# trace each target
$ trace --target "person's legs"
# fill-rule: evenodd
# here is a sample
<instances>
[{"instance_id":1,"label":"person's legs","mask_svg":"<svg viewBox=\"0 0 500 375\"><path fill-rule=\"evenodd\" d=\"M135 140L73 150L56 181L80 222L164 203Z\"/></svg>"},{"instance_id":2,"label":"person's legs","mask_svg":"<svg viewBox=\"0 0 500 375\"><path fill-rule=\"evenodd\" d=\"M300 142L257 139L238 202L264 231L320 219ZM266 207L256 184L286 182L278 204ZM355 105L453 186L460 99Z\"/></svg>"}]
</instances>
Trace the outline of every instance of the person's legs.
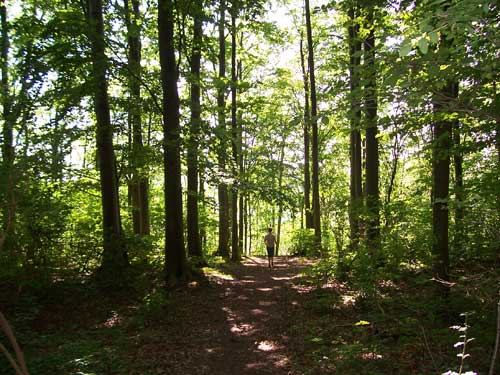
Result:
<instances>
[{"instance_id":1,"label":"person's legs","mask_svg":"<svg viewBox=\"0 0 500 375\"><path fill-rule=\"evenodd\" d=\"M271 247L270 250L270 267L273 268L274 266L274 247Z\"/></svg>"},{"instance_id":2,"label":"person's legs","mask_svg":"<svg viewBox=\"0 0 500 375\"><path fill-rule=\"evenodd\" d=\"M273 252L273 248L269 247L267 247L268 263L268 267L271 268L272 266L272 260Z\"/></svg>"}]
</instances>

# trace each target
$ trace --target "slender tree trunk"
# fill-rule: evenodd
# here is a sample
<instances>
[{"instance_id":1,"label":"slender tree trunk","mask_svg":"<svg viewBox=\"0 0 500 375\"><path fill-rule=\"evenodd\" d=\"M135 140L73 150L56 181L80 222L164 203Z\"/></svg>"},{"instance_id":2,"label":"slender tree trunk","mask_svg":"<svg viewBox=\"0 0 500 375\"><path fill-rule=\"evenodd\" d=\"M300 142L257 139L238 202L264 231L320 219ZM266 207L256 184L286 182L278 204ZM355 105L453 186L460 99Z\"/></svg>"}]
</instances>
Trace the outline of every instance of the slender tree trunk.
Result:
<instances>
[{"instance_id":1,"label":"slender tree trunk","mask_svg":"<svg viewBox=\"0 0 500 375\"><path fill-rule=\"evenodd\" d=\"M199 205L198 184L198 156L199 150L201 113L200 96L200 72L201 56L202 30L201 5L193 10L193 43L191 59L191 100L190 104L191 108L191 122L187 153L187 216L187 230L188 254L191 256L201 257L202 255L200 239L198 203Z\"/></svg>"},{"instance_id":2,"label":"slender tree trunk","mask_svg":"<svg viewBox=\"0 0 500 375\"><path fill-rule=\"evenodd\" d=\"M132 179L130 185L132 212L134 234L141 235L150 235L149 210L149 181L145 159L143 143L142 128L141 84L140 82L141 72L141 39L138 21L141 18L138 0L132 0L132 12L130 12L130 7L129 0L124 0L124 5L128 39L129 93L129 121L132 132L132 153L131 157L132 175Z\"/></svg>"},{"instance_id":3,"label":"slender tree trunk","mask_svg":"<svg viewBox=\"0 0 500 375\"><path fill-rule=\"evenodd\" d=\"M120 210L114 150L113 145L113 130L110 118L110 110L108 97L106 72L107 68L107 60L105 54L104 27L103 23L102 0L89 0L89 15L91 50L95 95L94 100L96 120L96 140L100 177L103 219L103 245L104 249L102 263L102 270L104 274L117 278L123 271L128 262L122 236Z\"/></svg>"},{"instance_id":4,"label":"slender tree trunk","mask_svg":"<svg viewBox=\"0 0 500 375\"><path fill-rule=\"evenodd\" d=\"M207 240L206 221L205 219L206 215L205 190L205 180L204 167L203 163L198 163L199 175L199 197L198 201L201 215L199 215L199 219L201 219L199 225L199 232L201 251L202 255L206 247Z\"/></svg>"},{"instance_id":5,"label":"slender tree trunk","mask_svg":"<svg viewBox=\"0 0 500 375\"><path fill-rule=\"evenodd\" d=\"M494 101L492 104L494 109L497 109L492 113L496 113L496 137L497 161L497 194L496 199L498 212L500 212L500 188L498 188L500 185L500 120L499 116L500 110L500 97L497 92L497 84L495 81L493 85L494 91ZM500 264L500 230L497 230L497 244L494 250L496 252L495 257L496 265Z\"/></svg>"},{"instance_id":6,"label":"slender tree trunk","mask_svg":"<svg viewBox=\"0 0 500 375\"><path fill-rule=\"evenodd\" d=\"M449 156L451 125L450 121L440 119L436 119L433 125L433 200L432 204L433 210L433 236L434 270L436 275L444 280L448 280L449 259L448 234L449 219L448 214L449 178L449 164L450 160ZM434 112L437 114L441 113L442 104L438 102L434 102Z\"/></svg>"},{"instance_id":7,"label":"slender tree trunk","mask_svg":"<svg viewBox=\"0 0 500 375\"><path fill-rule=\"evenodd\" d=\"M237 6L236 1L234 0L233 1L231 12L231 97L231 120L233 165L233 175L234 181L232 187L232 211L232 232L231 236L232 242L232 260L237 261L241 260L241 256L239 244L238 233L239 226L238 225L238 171L239 158L238 155L238 140L237 107L237 75L236 52L237 47L236 42L236 28Z\"/></svg>"},{"instance_id":8,"label":"slender tree trunk","mask_svg":"<svg viewBox=\"0 0 500 375\"><path fill-rule=\"evenodd\" d=\"M280 153L280 157L278 177L278 190L281 194L282 188L282 184L284 167L285 145L285 137L283 137L281 144ZM280 198L278 208L277 229L276 252L276 256L278 256L280 248L281 240L281 228L283 209L283 202Z\"/></svg>"},{"instance_id":9,"label":"slender tree trunk","mask_svg":"<svg viewBox=\"0 0 500 375\"><path fill-rule=\"evenodd\" d=\"M319 156L317 107L316 92L315 71L311 22L309 0L305 0L305 11L308 47L308 58L311 98L311 124L312 136L311 141L312 155L312 197L313 219L313 224L315 233L316 245L320 253L322 248L321 243L321 217L319 191Z\"/></svg>"},{"instance_id":10,"label":"slender tree trunk","mask_svg":"<svg viewBox=\"0 0 500 375\"><path fill-rule=\"evenodd\" d=\"M365 99L366 121L366 204L368 217L367 218L367 243L369 250L372 254L377 254L380 248L380 209L379 186L379 160L377 132L377 102L376 79L375 48L375 42L373 18L373 7L368 7L367 24L369 32L368 37L364 40L365 64Z\"/></svg>"},{"instance_id":11,"label":"slender tree trunk","mask_svg":"<svg viewBox=\"0 0 500 375\"><path fill-rule=\"evenodd\" d=\"M360 216L363 204L362 199L362 166L361 137L360 129L361 113L361 108L359 95L360 85L360 79L359 74L361 43L359 36L359 25L357 21L354 7L351 7L348 12L350 23L348 28L349 40L350 62L349 73L350 71L350 126L351 130L350 137L350 167L351 171L350 182L350 207L349 211L351 248L356 249L359 243L360 235Z\"/></svg>"},{"instance_id":12,"label":"slender tree trunk","mask_svg":"<svg viewBox=\"0 0 500 375\"><path fill-rule=\"evenodd\" d=\"M0 235L0 251L2 250L5 243L11 235L15 213L14 185L13 170L15 151L13 144L13 132L15 120L12 111L12 98L10 90L9 75L9 24L7 18L7 11L5 2L1 2L0 6L1 28L1 60L0 64L1 76L1 102L3 110L3 124L2 135L3 139L2 148L2 161L0 175L0 203L3 208L3 214L2 231Z\"/></svg>"},{"instance_id":13,"label":"slender tree trunk","mask_svg":"<svg viewBox=\"0 0 500 375\"><path fill-rule=\"evenodd\" d=\"M219 147L218 152L219 165L221 172L225 174L226 164L226 140L225 107L225 95L226 87L224 83L226 73L225 42L225 17L226 5L225 0L220 0L219 31L219 78L220 80L217 95ZM229 257L229 201L227 183L220 181L218 187L219 213L218 254L224 257Z\"/></svg>"},{"instance_id":14,"label":"slender tree trunk","mask_svg":"<svg viewBox=\"0 0 500 375\"><path fill-rule=\"evenodd\" d=\"M246 237L248 242L247 247L247 253L250 257L252 249L252 240L253 236L252 231L253 215L252 202L249 195L247 195L247 199L248 219L248 223L247 227L248 229L248 233Z\"/></svg>"},{"instance_id":15,"label":"slender tree trunk","mask_svg":"<svg viewBox=\"0 0 500 375\"><path fill-rule=\"evenodd\" d=\"M244 180L244 159L243 150L244 134L242 112L238 114L238 157L239 179L239 187L243 186ZM244 253L244 238L246 242L244 230L245 224L244 220L245 212L245 199L244 197L245 193L243 189L240 189L239 200L239 208L240 206L239 215L239 250L240 254ZM242 63L240 59L237 64L238 66L237 73L238 77L238 81L242 81ZM240 46L242 46L243 40L243 35L240 40Z\"/></svg>"},{"instance_id":16,"label":"slender tree trunk","mask_svg":"<svg viewBox=\"0 0 500 375\"><path fill-rule=\"evenodd\" d=\"M455 222L454 245L455 249L460 250L462 246L464 237L464 219L465 215L464 204L464 192L463 169L463 159L461 147L461 137L458 119L453 119L452 122L453 151L453 156L454 172L455 176L454 181L455 207L454 216ZM458 96L459 85L457 81L451 84L451 94L455 100Z\"/></svg>"},{"instance_id":17,"label":"slender tree trunk","mask_svg":"<svg viewBox=\"0 0 500 375\"><path fill-rule=\"evenodd\" d=\"M306 228L313 228L313 220L310 201L310 190L311 186L310 175L310 139L309 132L311 121L311 117L309 101L310 96L308 71L305 64L305 58L303 48L303 40L301 32L300 47L301 66L302 70L304 91L304 132L303 136L304 144L304 204Z\"/></svg>"},{"instance_id":18,"label":"slender tree trunk","mask_svg":"<svg viewBox=\"0 0 500 375\"><path fill-rule=\"evenodd\" d=\"M166 281L167 288L172 288L187 278L187 270L186 255L184 245L182 202L180 147L179 97L177 87L177 70L175 58L174 35L174 16L173 12L175 7L173 0L158 0L158 29L161 75L163 96L162 105L163 125L164 179L165 213L165 247Z\"/></svg>"},{"instance_id":19,"label":"slender tree trunk","mask_svg":"<svg viewBox=\"0 0 500 375\"><path fill-rule=\"evenodd\" d=\"M243 228L244 232L243 236L244 240L243 246L244 252L245 255L249 255L248 246L248 236L249 230L248 232L250 219L249 217L250 215L248 204L248 194L245 194L244 199L243 209L244 213L243 218L244 224Z\"/></svg>"},{"instance_id":20,"label":"slender tree trunk","mask_svg":"<svg viewBox=\"0 0 500 375\"><path fill-rule=\"evenodd\" d=\"M434 96L433 101L434 120L432 125L433 137L433 147L432 196L433 220L432 218L433 230L433 240L434 272L437 277L443 280L448 280L449 270L449 211L448 204L449 194L450 160L450 148L451 142L453 121L445 118L445 114L450 111L450 98L454 98L455 84L451 81L447 81L442 89L437 92ZM445 39L443 34L440 43L440 48L446 48L451 42Z\"/></svg>"}]
</instances>

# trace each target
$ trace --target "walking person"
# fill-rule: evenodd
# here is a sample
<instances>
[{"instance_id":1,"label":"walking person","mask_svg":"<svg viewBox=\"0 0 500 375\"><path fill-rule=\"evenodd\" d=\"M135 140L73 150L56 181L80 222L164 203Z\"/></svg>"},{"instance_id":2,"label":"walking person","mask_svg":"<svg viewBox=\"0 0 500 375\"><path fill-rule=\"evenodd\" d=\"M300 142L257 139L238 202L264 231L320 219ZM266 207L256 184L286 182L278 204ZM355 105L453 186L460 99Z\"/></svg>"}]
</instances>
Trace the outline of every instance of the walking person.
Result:
<instances>
[{"instance_id":1,"label":"walking person","mask_svg":"<svg viewBox=\"0 0 500 375\"><path fill-rule=\"evenodd\" d=\"M273 268L274 266L273 259L274 255L274 251L276 243L276 238L272 232L272 228L270 227L269 226L268 231L268 232L264 238L264 240L266 247L267 251L269 268Z\"/></svg>"}]
</instances>

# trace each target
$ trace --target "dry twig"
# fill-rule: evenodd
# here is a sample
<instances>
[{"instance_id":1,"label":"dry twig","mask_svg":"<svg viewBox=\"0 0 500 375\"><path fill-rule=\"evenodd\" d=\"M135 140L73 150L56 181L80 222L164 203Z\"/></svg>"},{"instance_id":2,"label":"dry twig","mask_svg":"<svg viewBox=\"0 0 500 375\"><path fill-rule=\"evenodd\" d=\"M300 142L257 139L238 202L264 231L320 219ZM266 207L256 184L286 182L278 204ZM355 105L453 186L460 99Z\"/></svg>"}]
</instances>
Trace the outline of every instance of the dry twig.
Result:
<instances>
[{"instance_id":1,"label":"dry twig","mask_svg":"<svg viewBox=\"0 0 500 375\"><path fill-rule=\"evenodd\" d=\"M16 375L29 375L26 364L24 356L19 346L11 328L6 319L4 315L0 311L0 327L5 334L9 340L13 348L17 359L17 363L15 360L5 347L0 343L0 351L2 351L9 361L16 372Z\"/></svg>"}]
</instances>

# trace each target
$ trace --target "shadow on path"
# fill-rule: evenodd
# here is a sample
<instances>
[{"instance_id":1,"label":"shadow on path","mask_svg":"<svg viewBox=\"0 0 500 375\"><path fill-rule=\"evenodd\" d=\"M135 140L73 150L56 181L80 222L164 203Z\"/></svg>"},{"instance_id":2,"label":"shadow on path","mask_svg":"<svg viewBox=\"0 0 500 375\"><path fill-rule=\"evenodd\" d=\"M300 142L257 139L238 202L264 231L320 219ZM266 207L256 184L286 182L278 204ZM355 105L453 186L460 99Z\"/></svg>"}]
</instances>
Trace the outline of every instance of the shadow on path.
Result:
<instances>
[{"instance_id":1,"label":"shadow on path","mask_svg":"<svg viewBox=\"0 0 500 375\"><path fill-rule=\"evenodd\" d=\"M150 327L152 336L148 339L147 334L141 336L142 343L139 355L147 357L147 361L156 363L157 373L176 374L293 374L290 363L287 346L289 339L287 328L292 305L297 303L298 293L291 286L292 282L307 265L304 260L281 257L276 257L274 269L268 269L266 258L247 258L240 264L235 264L228 267L231 276L212 276L211 286L194 288L189 291L177 296L170 310L165 312L171 317L160 327Z\"/></svg>"}]
</instances>

